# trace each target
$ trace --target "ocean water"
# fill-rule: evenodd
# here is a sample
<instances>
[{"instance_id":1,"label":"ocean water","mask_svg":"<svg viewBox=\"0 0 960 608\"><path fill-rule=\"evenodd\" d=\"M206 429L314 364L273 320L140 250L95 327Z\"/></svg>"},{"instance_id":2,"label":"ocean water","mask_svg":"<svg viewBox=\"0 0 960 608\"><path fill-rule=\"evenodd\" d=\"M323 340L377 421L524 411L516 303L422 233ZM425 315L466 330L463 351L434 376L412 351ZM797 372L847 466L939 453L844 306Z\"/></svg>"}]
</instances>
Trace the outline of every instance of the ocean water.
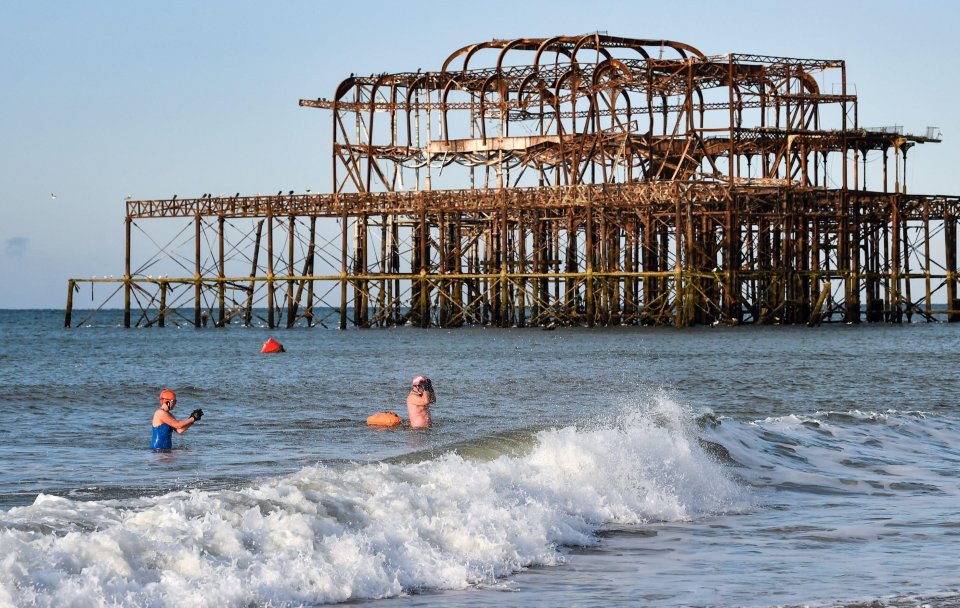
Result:
<instances>
[{"instance_id":1,"label":"ocean water","mask_svg":"<svg viewBox=\"0 0 960 608\"><path fill-rule=\"evenodd\" d=\"M163 328L123 330L117 312L100 313L92 327L63 330L61 311L0 311L0 606L311 606L342 603L366 606L960 606L960 324L781 327L483 329L288 330ZM432 430L368 429L365 416L386 409L402 413L409 380L421 372L431 377L438 394ZM148 450L151 415L165 386L178 391L180 418L200 406L206 415L165 453ZM259 348L270 335L284 344L287 353L261 356Z\"/></svg>"}]
</instances>

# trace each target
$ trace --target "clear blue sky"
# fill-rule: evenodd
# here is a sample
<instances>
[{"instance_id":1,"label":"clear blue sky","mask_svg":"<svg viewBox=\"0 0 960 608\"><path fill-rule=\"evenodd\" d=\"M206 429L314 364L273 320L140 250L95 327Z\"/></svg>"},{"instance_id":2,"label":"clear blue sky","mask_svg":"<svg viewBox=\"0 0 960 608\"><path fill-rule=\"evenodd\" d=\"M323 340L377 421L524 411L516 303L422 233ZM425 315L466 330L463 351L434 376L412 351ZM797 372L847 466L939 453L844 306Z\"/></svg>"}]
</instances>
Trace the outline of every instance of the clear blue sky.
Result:
<instances>
[{"instance_id":1,"label":"clear blue sky","mask_svg":"<svg viewBox=\"0 0 960 608\"><path fill-rule=\"evenodd\" d=\"M150 198L226 192L331 191L329 112L298 107L299 98L331 97L334 86L348 74L437 69L449 52L466 44L495 38L534 37L602 31L624 37L665 38L686 42L709 54L736 52L848 60L848 79L859 97L861 126L904 125L908 132L922 133L927 125L942 127L944 141L911 151L909 181L911 192L959 194L960 122L958 115L960 48L960 11L950 2L829 1L785 2L567 2L487 1L479 2L226 2L5 2L0 23L0 308L63 308L68 278L122 273L124 197Z\"/></svg>"}]
</instances>

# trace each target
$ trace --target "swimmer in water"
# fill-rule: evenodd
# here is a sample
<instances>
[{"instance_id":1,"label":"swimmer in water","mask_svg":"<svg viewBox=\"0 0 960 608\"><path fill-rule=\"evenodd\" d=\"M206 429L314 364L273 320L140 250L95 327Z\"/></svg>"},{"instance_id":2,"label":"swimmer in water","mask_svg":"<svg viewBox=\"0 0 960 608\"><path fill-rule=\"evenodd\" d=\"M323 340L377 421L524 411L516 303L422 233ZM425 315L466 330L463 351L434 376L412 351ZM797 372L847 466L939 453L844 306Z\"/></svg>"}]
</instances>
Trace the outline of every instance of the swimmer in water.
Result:
<instances>
[{"instance_id":1,"label":"swimmer in water","mask_svg":"<svg viewBox=\"0 0 960 608\"><path fill-rule=\"evenodd\" d=\"M436 395L431 382L428 378L422 375L418 375L413 378L411 390L407 397L407 403L409 423L410 428L423 428L430 427L432 423L430 411L430 405L436 403Z\"/></svg>"},{"instance_id":2,"label":"swimmer in water","mask_svg":"<svg viewBox=\"0 0 960 608\"><path fill-rule=\"evenodd\" d=\"M176 406L177 400L175 392L166 388L159 394L160 405L153 415L153 433L150 447L154 449L172 449L171 437L174 430L179 434L184 432L202 417L203 413L201 409L194 410L189 417L181 421L174 417L169 411Z\"/></svg>"}]
</instances>

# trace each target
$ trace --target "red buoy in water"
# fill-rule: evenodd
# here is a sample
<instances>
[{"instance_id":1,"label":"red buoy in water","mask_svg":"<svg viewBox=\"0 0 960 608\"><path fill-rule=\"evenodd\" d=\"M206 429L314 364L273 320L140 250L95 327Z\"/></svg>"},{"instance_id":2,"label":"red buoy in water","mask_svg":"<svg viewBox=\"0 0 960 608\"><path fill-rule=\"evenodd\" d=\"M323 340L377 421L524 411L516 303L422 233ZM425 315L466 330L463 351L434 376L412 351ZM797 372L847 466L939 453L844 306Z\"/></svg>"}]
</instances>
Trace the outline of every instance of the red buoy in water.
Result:
<instances>
[{"instance_id":1,"label":"red buoy in water","mask_svg":"<svg viewBox=\"0 0 960 608\"><path fill-rule=\"evenodd\" d=\"M282 345L271 337L270 336L264 344L260 352L268 354L271 353L275 353L286 352Z\"/></svg>"}]
</instances>

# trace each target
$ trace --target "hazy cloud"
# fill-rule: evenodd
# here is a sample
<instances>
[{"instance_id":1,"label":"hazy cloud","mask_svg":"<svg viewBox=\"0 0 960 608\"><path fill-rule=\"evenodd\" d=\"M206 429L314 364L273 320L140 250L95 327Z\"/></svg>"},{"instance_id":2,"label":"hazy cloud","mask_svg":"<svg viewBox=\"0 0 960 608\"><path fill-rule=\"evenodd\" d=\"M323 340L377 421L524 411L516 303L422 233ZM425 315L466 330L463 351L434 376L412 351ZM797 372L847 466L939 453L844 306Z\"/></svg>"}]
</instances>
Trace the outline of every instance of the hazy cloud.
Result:
<instances>
[{"instance_id":1,"label":"hazy cloud","mask_svg":"<svg viewBox=\"0 0 960 608\"><path fill-rule=\"evenodd\" d=\"M20 257L27 251L28 239L25 237L13 237L6 240L4 244L4 255L10 257Z\"/></svg>"}]
</instances>

